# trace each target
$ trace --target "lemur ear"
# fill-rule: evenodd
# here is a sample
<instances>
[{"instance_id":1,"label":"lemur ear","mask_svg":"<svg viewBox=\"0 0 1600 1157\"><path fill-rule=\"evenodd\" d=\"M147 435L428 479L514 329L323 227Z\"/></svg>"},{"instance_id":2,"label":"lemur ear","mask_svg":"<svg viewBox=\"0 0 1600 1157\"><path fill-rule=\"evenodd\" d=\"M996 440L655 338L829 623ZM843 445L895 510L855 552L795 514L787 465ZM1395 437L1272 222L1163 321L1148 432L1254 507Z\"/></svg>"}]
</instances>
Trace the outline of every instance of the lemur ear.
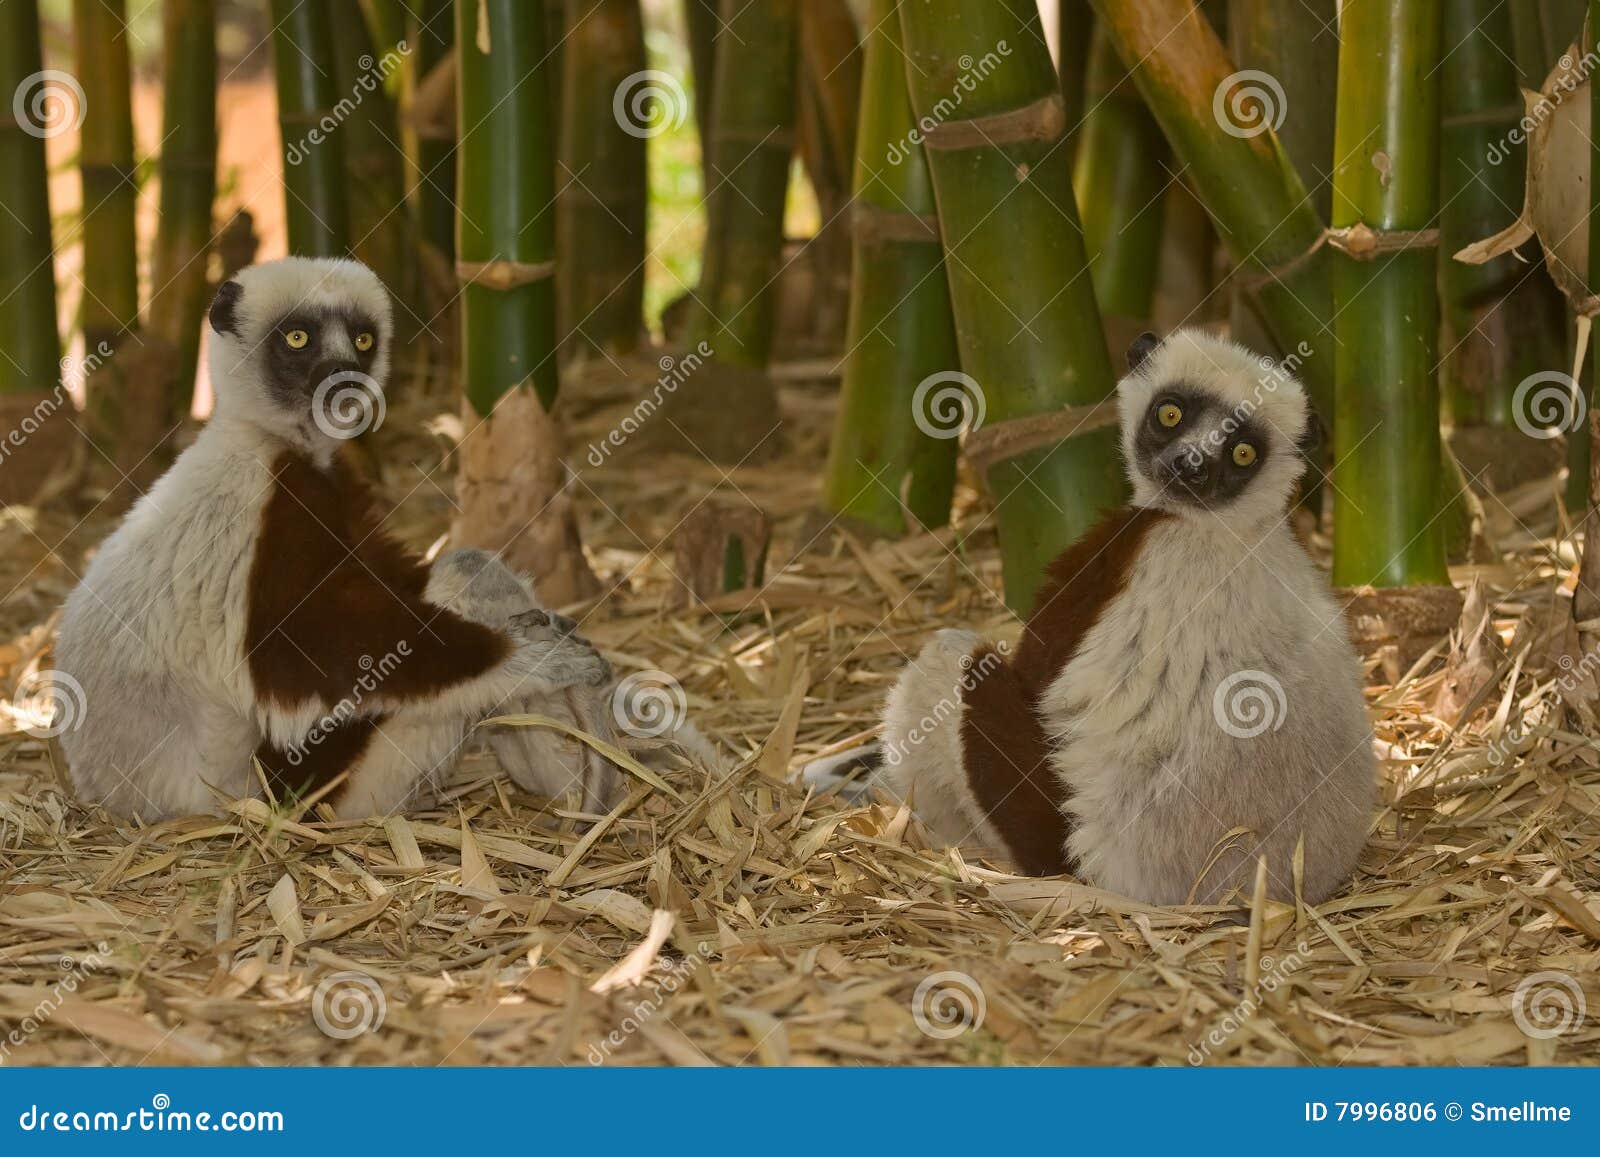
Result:
<instances>
[{"instance_id":1,"label":"lemur ear","mask_svg":"<svg viewBox=\"0 0 1600 1157\"><path fill-rule=\"evenodd\" d=\"M1297 444L1301 453L1314 460L1318 457L1326 441L1327 430L1316 410L1308 410L1306 424Z\"/></svg>"},{"instance_id":2,"label":"lemur ear","mask_svg":"<svg viewBox=\"0 0 1600 1157\"><path fill-rule=\"evenodd\" d=\"M230 334L237 333L236 307L243 294L243 287L238 281L230 280L225 282L219 287L208 314L211 326L218 334Z\"/></svg>"},{"instance_id":3,"label":"lemur ear","mask_svg":"<svg viewBox=\"0 0 1600 1157\"><path fill-rule=\"evenodd\" d=\"M1160 345L1160 338L1153 332L1147 331L1137 336L1129 347L1126 355L1129 372L1136 372L1148 356Z\"/></svg>"}]
</instances>

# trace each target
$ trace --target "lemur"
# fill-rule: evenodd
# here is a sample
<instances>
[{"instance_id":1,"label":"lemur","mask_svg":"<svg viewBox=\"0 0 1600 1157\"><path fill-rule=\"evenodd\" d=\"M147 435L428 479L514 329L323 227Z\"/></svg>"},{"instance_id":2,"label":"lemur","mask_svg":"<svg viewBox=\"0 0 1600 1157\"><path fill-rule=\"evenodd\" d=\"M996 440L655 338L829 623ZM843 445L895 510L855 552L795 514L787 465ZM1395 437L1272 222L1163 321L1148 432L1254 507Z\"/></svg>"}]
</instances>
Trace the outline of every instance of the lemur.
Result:
<instances>
[{"instance_id":1,"label":"lemur","mask_svg":"<svg viewBox=\"0 0 1600 1157\"><path fill-rule=\"evenodd\" d=\"M1305 391L1290 375L1232 343L1190 329L1160 340L1144 334L1129 351L1129 373L1118 386L1118 410L1132 499L1053 561L1014 652L1007 657L972 631L943 629L910 662L886 699L873 779L910 802L935 836L1001 849L1027 875L1075 874L1095 885L1152 903L1221 902L1238 888L1250 894L1259 856L1267 857L1269 893L1281 899L1296 894L1296 845L1305 841L1299 893L1312 902L1326 898L1350 875L1366 837L1375 795L1375 763L1359 664L1327 584L1288 527L1288 508L1305 465L1299 444L1309 425ZM826 782L850 756L807 771Z\"/></svg>"},{"instance_id":2,"label":"lemur","mask_svg":"<svg viewBox=\"0 0 1600 1157\"><path fill-rule=\"evenodd\" d=\"M537 711L604 728L609 665L566 621L539 608L528 581L482 550L455 550L428 566L384 532L369 491L340 453L348 433L329 413L328 383L360 383L381 394L391 363L391 303L378 277L357 261L289 258L245 268L221 286L209 311L209 367L216 410L199 436L102 544L66 605L57 648L57 667L82 685L86 704L81 722L61 735L75 789L84 800L145 821L218 809L231 799L260 794L257 761L277 794L302 798L332 786L326 798L340 816L384 815L426 795L453 765L472 726L492 713ZM497 732L493 745L520 787L552 796L578 783L590 808L604 803L615 787L616 770L546 731Z\"/></svg>"}]
</instances>

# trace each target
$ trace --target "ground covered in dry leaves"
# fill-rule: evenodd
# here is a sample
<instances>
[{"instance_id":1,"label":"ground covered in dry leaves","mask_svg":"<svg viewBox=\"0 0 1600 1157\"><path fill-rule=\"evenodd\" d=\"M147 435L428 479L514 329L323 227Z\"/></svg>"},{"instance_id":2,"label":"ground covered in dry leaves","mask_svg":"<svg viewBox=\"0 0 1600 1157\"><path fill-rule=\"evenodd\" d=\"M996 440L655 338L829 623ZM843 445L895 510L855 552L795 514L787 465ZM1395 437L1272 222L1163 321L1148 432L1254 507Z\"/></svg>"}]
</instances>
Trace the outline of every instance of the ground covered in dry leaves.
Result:
<instances>
[{"instance_id":1,"label":"ground covered in dry leaves","mask_svg":"<svg viewBox=\"0 0 1600 1157\"><path fill-rule=\"evenodd\" d=\"M471 756L441 807L385 822L340 822L248 801L227 814L135 828L77 806L63 786L59 750L0 719L0 1063L807 1064L1573 1063L1600 1058L1600 770L1590 741L1598 663L1575 656L1564 626L1574 559L1547 479L1487 504L1490 536L1504 561L1456 569L1458 584L1483 583L1494 630L1435 650L1402 672L1391 655L1370 657L1371 703L1383 758L1383 806L1354 884L1319 909L1242 898L1235 909L1154 909L1068 881L1020 879L970 853L929 849L913 819L890 805L844 809L785 780L804 758L863 737L895 672L933 627L965 623L1012 638L1017 626L998 601L998 558L983 502L964 490L954 530L876 546L836 537L801 550L833 407L833 386L794 380L785 386L782 456L727 472L690 456L661 461L632 439L595 469L584 453L632 408L620 382L573 390L570 439L587 545L610 591L585 622L622 672L660 667L681 680L695 721L743 760L731 774L680 766L593 827L567 805L518 794L484 751ZM49 654L51 618L109 519L90 497L0 519L0 676L7 692ZM777 524L767 591L737 617L683 604L670 564L672 529L713 491L757 501ZM447 400L416 390L394 403L377 444L395 531L421 549L441 535L450 511ZM1480 702L1458 730L1459 706Z\"/></svg>"}]
</instances>

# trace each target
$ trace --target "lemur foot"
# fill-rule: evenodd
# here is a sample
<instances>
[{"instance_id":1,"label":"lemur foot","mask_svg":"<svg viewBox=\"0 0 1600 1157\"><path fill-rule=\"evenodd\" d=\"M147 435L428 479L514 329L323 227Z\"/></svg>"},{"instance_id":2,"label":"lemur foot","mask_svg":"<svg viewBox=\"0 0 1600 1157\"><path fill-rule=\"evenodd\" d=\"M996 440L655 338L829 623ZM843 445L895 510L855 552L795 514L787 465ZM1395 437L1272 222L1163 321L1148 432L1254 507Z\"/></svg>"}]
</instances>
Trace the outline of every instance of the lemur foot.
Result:
<instances>
[{"instance_id":1,"label":"lemur foot","mask_svg":"<svg viewBox=\"0 0 1600 1157\"><path fill-rule=\"evenodd\" d=\"M539 609L531 609L515 616L509 621L515 636L536 652L535 666L532 675L556 687L581 685L597 687L608 683L613 677L611 665L592 644L572 632L577 624L569 618Z\"/></svg>"}]
</instances>

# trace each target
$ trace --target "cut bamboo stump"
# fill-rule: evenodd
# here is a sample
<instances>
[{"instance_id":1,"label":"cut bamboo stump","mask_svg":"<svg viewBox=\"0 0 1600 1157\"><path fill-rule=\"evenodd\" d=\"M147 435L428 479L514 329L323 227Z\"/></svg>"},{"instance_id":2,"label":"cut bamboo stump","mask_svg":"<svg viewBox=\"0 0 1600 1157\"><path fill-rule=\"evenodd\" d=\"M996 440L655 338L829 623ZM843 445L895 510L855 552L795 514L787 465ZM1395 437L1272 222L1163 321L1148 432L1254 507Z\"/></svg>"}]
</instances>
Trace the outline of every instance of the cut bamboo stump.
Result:
<instances>
[{"instance_id":1,"label":"cut bamboo stump","mask_svg":"<svg viewBox=\"0 0 1600 1157\"><path fill-rule=\"evenodd\" d=\"M749 502L714 497L700 505L683 520L674 537L675 570L682 583L680 605L712 601L722 595L744 590L755 591L764 584L765 566L773 525L764 511Z\"/></svg>"}]
</instances>

